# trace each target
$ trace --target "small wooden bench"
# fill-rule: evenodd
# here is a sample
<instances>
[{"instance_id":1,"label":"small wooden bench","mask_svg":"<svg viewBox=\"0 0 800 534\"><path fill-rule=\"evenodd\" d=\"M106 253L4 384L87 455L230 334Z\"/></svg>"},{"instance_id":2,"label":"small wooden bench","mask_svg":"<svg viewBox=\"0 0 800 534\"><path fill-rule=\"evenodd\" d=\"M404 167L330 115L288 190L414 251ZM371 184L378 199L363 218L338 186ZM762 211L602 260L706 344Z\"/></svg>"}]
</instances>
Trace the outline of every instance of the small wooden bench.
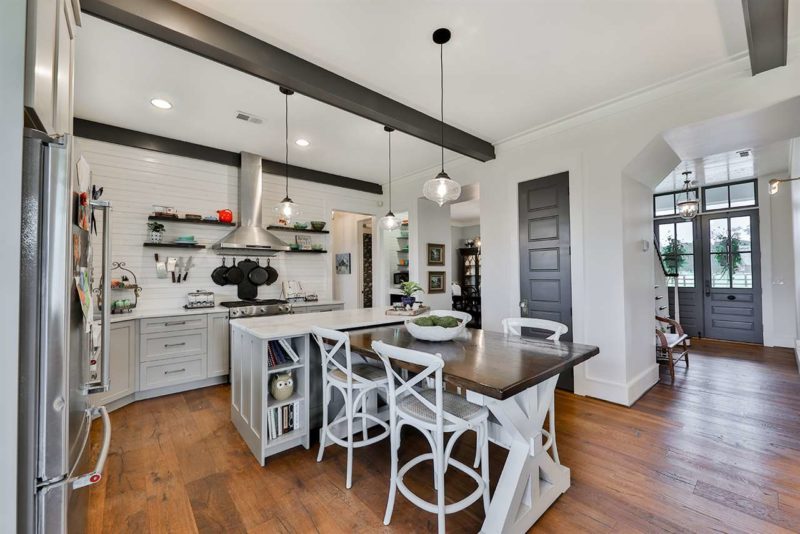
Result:
<instances>
[{"instance_id":1,"label":"small wooden bench","mask_svg":"<svg viewBox=\"0 0 800 534\"><path fill-rule=\"evenodd\" d=\"M677 321L664 317L655 316L656 321L670 325L674 329L674 333L665 332L658 328L654 329L657 336L656 359L659 364L666 364L669 369L671 377L671 384L674 384L675 377L675 373L674 369L675 363L683 359L688 370L689 363L688 361L689 341L689 336L685 334L681 326Z\"/></svg>"}]
</instances>

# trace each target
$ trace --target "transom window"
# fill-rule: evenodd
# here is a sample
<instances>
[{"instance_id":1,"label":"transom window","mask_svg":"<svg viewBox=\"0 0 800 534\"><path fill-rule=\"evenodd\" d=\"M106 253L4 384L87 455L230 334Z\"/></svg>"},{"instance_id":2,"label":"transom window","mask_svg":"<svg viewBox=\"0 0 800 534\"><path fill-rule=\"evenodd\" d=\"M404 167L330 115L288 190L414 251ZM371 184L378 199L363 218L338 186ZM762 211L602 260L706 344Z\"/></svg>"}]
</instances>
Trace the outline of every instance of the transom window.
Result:
<instances>
[{"instance_id":1,"label":"transom window","mask_svg":"<svg viewBox=\"0 0 800 534\"><path fill-rule=\"evenodd\" d=\"M667 222L658 225L658 245L666 270L672 273L677 272L677 281L678 287L695 287L694 256L694 245L693 238L694 230L693 221ZM675 285L675 278L669 276L667 284L671 287Z\"/></svg>"},{"instance_id":2,"label":"transom window","mask_svg":"<svg viewBox=\"0 0 800 534\"><path fill-rule=\"evenodd\" d=\"M683 191L654 195L654 212L656 217L675 215L677 214L676 208L676 204L687 199L687 194ZM690 192L692 199L696 198L698 193L697 189L691 189Z\"/></svg>"},{"instance_id":3,"label":"transom window","mask_svg":"<svg viewBox=\"0 0 800 534\"><path fill-rule=\"evenodd\" d=\"M747 181L738 183L715 186L703 187L704 211L714 211L735 208L756 206L757 202L756 185L756 181Z\"/></svg>"}]
</instances>

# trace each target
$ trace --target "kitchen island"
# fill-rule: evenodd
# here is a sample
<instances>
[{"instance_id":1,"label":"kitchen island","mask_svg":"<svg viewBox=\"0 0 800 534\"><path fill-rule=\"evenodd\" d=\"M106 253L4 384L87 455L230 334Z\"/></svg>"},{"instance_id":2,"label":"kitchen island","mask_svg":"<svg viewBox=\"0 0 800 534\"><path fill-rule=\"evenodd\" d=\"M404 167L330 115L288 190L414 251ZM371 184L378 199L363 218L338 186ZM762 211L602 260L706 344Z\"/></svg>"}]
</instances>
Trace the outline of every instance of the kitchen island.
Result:
<instances>
[{"instance_id":1,"label":"kitchen island","mask_svg":"<svg viewBox=\"0 0 800 534\"><path fill-rule=\"evenodd\" d=\"M574 343L515 337L481 330L466 330L451 342L432 343L415 340L402 326L386 326L403 321L403 317L386 316L382 309L370 310L348 310L304 315L300 317L282 316L232 321L232 420L262 465L266 456L299 445L309 448L309 408L313 402L309 392L320 388L319 361L313 359L309 335L311 327L316 325L332 329L351 330L351 344L353 351L367 358L377 358L370 346L377 340L402 347L440 354L444 361L443 380L462 389L470 401L487 406L494 418L490 426L490 440L510 451L492 497L482 532L526 532L547 509L570 485L570 470L547 452L555 437L542 430L559 374L598 354L598 347ZM274 401L269 397L267 377L288 367L295 372L296 398L301 402L303 417L299 431L293 430L275 439L268 439L264 415ZM300 361L269 367L266 356L270 344L278 340L289 344ZM317 373L313 379L309 372L313 368Z\"/></svg>"}]
</instances>

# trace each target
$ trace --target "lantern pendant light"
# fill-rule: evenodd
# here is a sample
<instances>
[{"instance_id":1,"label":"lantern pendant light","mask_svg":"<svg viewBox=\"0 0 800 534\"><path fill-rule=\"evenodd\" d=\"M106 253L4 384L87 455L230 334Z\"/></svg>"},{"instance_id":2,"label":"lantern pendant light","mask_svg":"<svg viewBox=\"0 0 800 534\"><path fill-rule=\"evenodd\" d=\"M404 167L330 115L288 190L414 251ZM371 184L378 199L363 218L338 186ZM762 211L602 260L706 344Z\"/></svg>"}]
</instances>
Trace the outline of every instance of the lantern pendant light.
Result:
<instances>
[{"instance_id":1,"label":"lantern pendant light","mask_svg":"<svg viewBox=\"0 0 800 534\"><path fill-rule=\"evenodd\" d=\"M440 46L440 87L441 133L440 147L441 149L441 170L436 177L429 180L424 184L423 193L426 198L435 202L441 207L444 203L456 200L460 197L461 191L461 186L447 175L444 168L444 120L443 59L443 45L449 41L451 37L451 31L445 28L439 28L433 34L433 41Z\"/></svg>"},{"instance_id":2,"label":"lantern pendant light","mask_svg":"<svg viewBox=\"0 0 800 534\"><path fill-rule=\"evenodd\" d=\"M700 202L695 193L695 198L691 200L690 181L691 171L685 171L682 173L684 176L684 192L686 196L685 200L676 203L678 214L685 220L691 220L695 218L699 212L699 206Z\"/></svg>"},{"instance_id":3,"label":"lantern pendant light","mask_svg":"<svg viewBox=\"0 0 800 534\"><path fill-rule=\"evenodd\" d=\"M380 219L379 224L384 230L391 231L397 229L400 225L400 221L392 211L392 191L391 180L392 176L391 173L392 169L391 162L391 133L395 129L385 125L384 129L388 134L388 162L389 194L389 210L385 216Z\"/></svg>"},{"instance_id":4,"label":"lantern pendant light","mask_svg":"<svg viewBox=\"0 0 800 534\"><path fill-rule=\"evenodd\" d=\"M289 125L288 120L288 97L294 94L294 91L280 86L280 91L285 97L285 197L274 209L278 217L278 221L288 225L293 218L298 216L300 213L298 206L293 202L289 196L289 138L288 129Z\"/></svg>"}]
</instances>

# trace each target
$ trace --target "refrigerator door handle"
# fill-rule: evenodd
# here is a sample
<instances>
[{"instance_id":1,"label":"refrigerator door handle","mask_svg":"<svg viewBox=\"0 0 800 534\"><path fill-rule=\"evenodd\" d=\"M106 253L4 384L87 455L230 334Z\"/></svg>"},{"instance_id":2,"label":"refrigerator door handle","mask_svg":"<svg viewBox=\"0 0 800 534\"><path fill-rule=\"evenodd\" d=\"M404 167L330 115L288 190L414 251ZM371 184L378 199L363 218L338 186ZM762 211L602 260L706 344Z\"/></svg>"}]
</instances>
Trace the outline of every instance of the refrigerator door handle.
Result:
<instances>
[{"instance_id":1,"label":"refrigerator door handle","mask_svg":"<svg viewBox=\"0 0 800 534\"><path fill-rule=\"evenodd\" d=\"M111 220L111 201L91 200L90 204L93 209L103 209L102 269L102 286L101 293L102 297L101 342L101 379L99 383L91 384L88 389L88 393L108 392L110 384L110 321L111 299L110 291L111 285L110 267L111 255L110 246Z\"/></svg>"},{"instance_id":2,"label":"refrigerator door handle","mask_svg":"<svg viewBox=\"0 0 800 534\"><path fill-rule=\"evenodd\" d=\"M91 409L92 415L99 415L103 422L103 438L102 447L96 463L94 469L82 475L69 478L73 490L98 483L102 478L104 467L110 447L111 435L111 424L109 415L105 406L96 407Z\"/></svg>"}]
</instances>

